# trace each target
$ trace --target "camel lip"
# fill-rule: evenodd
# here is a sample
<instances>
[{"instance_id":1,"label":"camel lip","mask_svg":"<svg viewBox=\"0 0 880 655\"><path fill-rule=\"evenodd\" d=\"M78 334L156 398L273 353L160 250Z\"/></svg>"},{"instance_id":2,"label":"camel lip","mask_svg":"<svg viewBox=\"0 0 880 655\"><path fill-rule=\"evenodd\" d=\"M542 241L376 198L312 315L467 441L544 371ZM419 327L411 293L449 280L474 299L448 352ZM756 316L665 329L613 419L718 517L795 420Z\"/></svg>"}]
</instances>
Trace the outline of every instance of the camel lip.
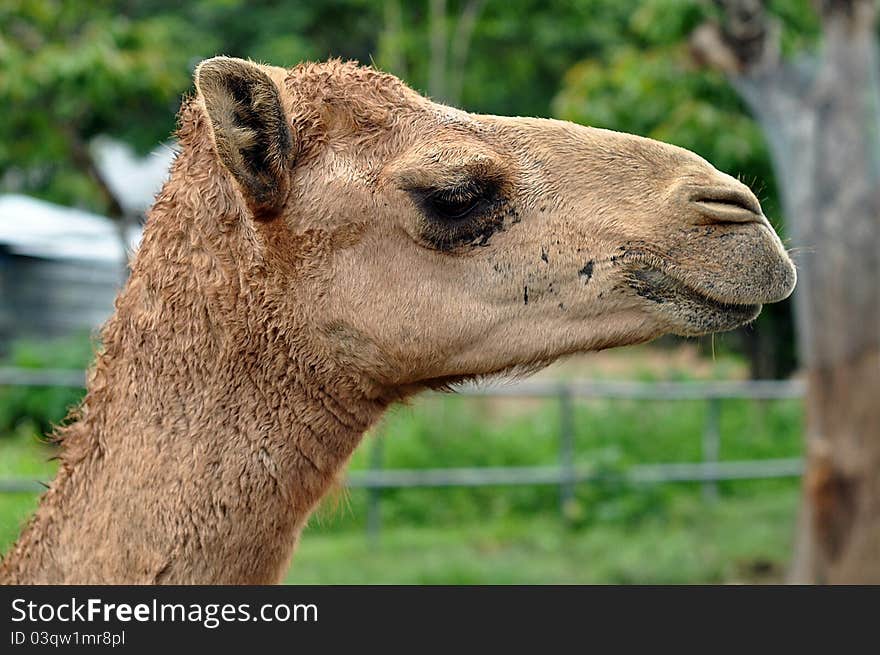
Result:
<instances>
[{"instance_id":1,"label":"camel lip","mask_svg":"<svg viewBox=\"0 0 880 655\"><path fill-rule=\"evenodd\" d=\"M761 303L743 303L718 300L705 290L696 287L668 272L646 264L646 267L634 269L631 274L631 286L637 295L660 305L668 303L681 305L687 303L696 304L708 312L725 316L731 319L740 319L744 322L754 319L763 307Z\"/></svg>"},{"instance_id":2,"label":"camel lip","mask_svg":"<svg viewBox=\"0 0 880 655\"><path fill-rule=\"evenodd\" d=\"M680 265L655 252L647 251L643 249L631 249L619 256L612 257L625 265L630 284L638 294L644 296L640 291L644 291L656 297L655 302L670 302L674 299L658 300L666 290L673 295L724 311L732 311L759 308L764 304L778 302L788 297L793 290L796 278L794 266L790 267L792 282L779 285L780 293L769 293L759 298L749 299L741 299L725 297L714 287L714 283L708 280L699 285L682 277ZM760 226L760 229L766 229L772 231L769 227ZM652 287L655 291L649 292Z\"/></svg>"}]
</instances>

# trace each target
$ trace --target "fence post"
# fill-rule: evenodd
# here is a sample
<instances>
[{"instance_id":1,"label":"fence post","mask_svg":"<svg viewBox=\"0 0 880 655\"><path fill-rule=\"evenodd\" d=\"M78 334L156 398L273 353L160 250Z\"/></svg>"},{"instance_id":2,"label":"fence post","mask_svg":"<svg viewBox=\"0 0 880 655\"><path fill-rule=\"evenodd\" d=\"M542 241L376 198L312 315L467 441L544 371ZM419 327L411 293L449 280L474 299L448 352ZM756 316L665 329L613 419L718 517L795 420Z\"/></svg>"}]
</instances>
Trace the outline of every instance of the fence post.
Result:
<instances>
[{"instance_id":1,"label":"fence post","mask_svg":"<svg viewBox=\"0 0 880 655\"><path fill-rule=\"evenodd\" d=\"M558 393L560 417L560 449L559 454L561 471L560 482L560 509L563 519L568 521L568 508L575 498L574 443L574 421L572 395L569 385L561 384Z\"/></svg>"},{"instance_id":2,"label":"fence post","mask_svg":"<svg viewBox=\"0 0 880 655\"><path fill-rule=\"evenodd\" d=\"M369 542L374 545L378 543L381 526L381 488L376 486L371 486L368 490L367 525L367 534ZM369 471L380 471L383 466L383 438L379 435L374 435L371 443L369 459Z\"/></svg>"},{"instance_id":3,"label":"fence post","mask_svg":"<svg viewBox=\"0 0 880 655\"><path fill-rule=\"evenodd\" d=\"M720 431L720 412L721 400L717 397L710 397L707 402L707 412L702 441L702 455L703 461L706 465L705 469L707 475L703 482L702 490L704 501L713 502L718 499L718 486L716 465L719 461L721 440Z\"/></svg>"}]
</instances>

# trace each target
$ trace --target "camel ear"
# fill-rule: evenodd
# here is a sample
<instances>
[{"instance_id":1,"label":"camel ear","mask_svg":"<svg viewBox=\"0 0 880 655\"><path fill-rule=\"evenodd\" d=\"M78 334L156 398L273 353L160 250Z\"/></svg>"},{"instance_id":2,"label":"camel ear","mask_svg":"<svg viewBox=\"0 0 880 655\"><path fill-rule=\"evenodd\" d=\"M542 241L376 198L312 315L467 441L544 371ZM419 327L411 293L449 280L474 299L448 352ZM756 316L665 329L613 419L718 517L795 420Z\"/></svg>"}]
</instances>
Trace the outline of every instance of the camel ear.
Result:
<instances>
[{"instance_id":1,"label":"camel ear","mask_svg":"<svg viewBox=\"0 0 880 655\"><path fill-rule=\"evenodd\" d=\"M209 117L219 158L237 180L254 215L259 218L269 218L280 209L287 192L288 174L294 155L294 140L283 110L279 90L270 78L258 65L244 60L225 57L216 57L204 61L196 68L195 83Z\"/></svg>"}]
</instances>

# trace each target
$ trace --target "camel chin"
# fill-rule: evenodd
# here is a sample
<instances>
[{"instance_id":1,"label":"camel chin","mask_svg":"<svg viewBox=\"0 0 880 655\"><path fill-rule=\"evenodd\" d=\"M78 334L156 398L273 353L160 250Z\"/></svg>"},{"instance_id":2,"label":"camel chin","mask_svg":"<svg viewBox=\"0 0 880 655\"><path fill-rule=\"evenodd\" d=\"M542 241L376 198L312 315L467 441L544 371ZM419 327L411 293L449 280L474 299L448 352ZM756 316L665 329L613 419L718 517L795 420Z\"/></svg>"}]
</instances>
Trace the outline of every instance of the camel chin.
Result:
<instances>
[{"instance_id":1,"label":"camel chin","mask_svg":"<svg viewBox=\"0 0 880 655\"><path fill-rule=\"evenodd\" d=\"M700 291L672 277L654 269L646 269L633 275L645 286L638 292L655 305L652 311L672 322L671 332L680 336L698 336L706 334L733 330L758 318L763 305L759 303L740 304L719 302Z\"/></svg>"},{"instance_id":2,"label":"camel chin","mask_svg":"<svg viewBox=\"0 0 880 655\"><path fill-rule=\"evenodd\" d=\"M694 336L732 330L754 321L759 315L764 304L778 302L790 296L796 283L796 270L780 240L762 214L757 214L753 220L729 225L717 224L702 227L700 247L689 251L686 262L643 256L637 253L623 255L629 262L630 287L645 300L647 311L668 322L672 333L683 336Z\"/></svg>"}]
</instances>

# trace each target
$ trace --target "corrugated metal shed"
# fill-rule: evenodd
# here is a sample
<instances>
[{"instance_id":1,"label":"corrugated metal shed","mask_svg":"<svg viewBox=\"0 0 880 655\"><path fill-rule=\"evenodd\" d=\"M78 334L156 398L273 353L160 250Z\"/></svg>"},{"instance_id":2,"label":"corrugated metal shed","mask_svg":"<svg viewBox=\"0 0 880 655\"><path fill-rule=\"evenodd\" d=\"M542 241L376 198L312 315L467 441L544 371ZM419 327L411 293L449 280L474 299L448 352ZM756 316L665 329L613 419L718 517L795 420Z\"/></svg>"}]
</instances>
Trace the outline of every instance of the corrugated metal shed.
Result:
<instances>
[{"instance_id":1,"label":"corrugated metal shed","mask_svg":"<svg viewBox=\"0 0 880 655\"><path fill-rule=\"evenodd\" d=\"M115 224L107 218L20 195L0 196L0 342L21 336L44 338L92 330L101 325L112 312L114 299L126 276L126 258L122 240ZM140 239L140 229L126 236L127 248L133 251Z\"/></svg>"}]
</instances>

